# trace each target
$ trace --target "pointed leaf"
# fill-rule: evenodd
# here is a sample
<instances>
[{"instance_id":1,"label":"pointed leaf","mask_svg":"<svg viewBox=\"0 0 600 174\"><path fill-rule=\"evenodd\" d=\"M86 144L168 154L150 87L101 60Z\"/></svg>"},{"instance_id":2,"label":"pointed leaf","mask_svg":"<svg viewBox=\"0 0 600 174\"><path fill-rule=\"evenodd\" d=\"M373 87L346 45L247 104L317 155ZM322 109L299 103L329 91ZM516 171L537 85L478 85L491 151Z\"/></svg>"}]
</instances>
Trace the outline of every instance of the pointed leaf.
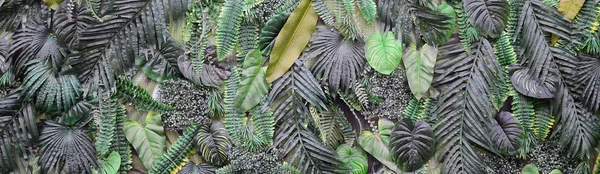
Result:
<instances>
[{"instance_id":1,"label":"pointed leaf","mask_svg":"<svg viewBox=\"0 0 600 174\"><path fill-rule=\"evenodd\" d=\"M268 92L268 88L265 77L265 71L261 68L262 60L262 55L258 50L254 50L247 55L244 61L242 75L240 83L239 88L236 93L235 102L235 107L242 113L246 112L261 102Z\"/></svg>"},{"instance_id":2,"label":"pointed leaf","mask_svg":"<svg viewBox=\"0 0 600 174\"><path fill-rule=\"evenodd\" d=\"M261 50L262 54L265 56L270 56L271 52L276 40L276 38L283 27L287 20L290 15L289 13L281 13L274 16L266 23L264 27L261 31L258 44L258 49Z\"/></svg>"},{"instance_id":3,"label":"pointed leaf","mask_svg":"<svg viewBox=\"0 0 600 174\"><path fill-rule=\"evenodd\" d=\"M507 112L502 112L496 116L494 120L492 120L492 131L490 136L499 150L504 153L511 154L515 153L519 149L521 141L521 137L520 137L523 132L520 127L517 120L511 113Z\"/></svg>"},{"instance_id":4,"label":"pointed leaf","mask_svg":"<svg viewBox=\"0 0 600 174\"><path fill-rule=\"evenodd\" d=\"M101 174L115 174L117 173L121 163L121 158L118 152L114 151L113 151L107 158L101 161Z\"/></svg>"},{"instance_id":5,"label":"pointed leaf","mask_svg":"<svg viewBox=\"0 0 600 174\"><path fill-rule=\"evenodd\" d=\"M393 32L387 32L382 35L377 33L372 35L368 40L365 50L366 52L366 58L369 64L377 71L383 74L389 75L397 68L399 64L402 59L402 47L401 42L396 43Z\"/></svg>"},{"instance_id":6,"label":"pointed leaf","mask_svg":"<svg viewBox=\"0 0 600 174\"><path fill-rule=\"evenodd\" d=\"M420 120L414 124L409 118L405 118L397 122L392 132L390 143L388 145L392 154L392 157L395 161L397 166L399 166L404 172L413 172L422 167L426 163L427 163L434 153L434 141L432 127L427 123Z\"/></svg>"},{"instance_id":7,"label":"pointed leaf","mask_svg":"<svg viewBox=\"0 0 600 174\"><path fill-rule=\"evenodd\" d=\"M342 144L336 150L342 161L348 167L352 170L352 174L367 174L368 170L368 161L367 154L359 147L350 147L350 146L346 144Z\"/></svg>"},{"instance_id":8,"label":"pointed leaf","mask_svg":"<svg viewBox=\"0 0 600 174\"><path fill-rule=\"evenodd\" d=\"M585 1L586 0L560 0L557 10L561 13L571 21L573 21L576 15L578 14L582 7Z\"/></svg>"},{"instance_id":9,"label":"pointed leaf","mask_svg":"<svg viewBox=\"0 0 600 174\"><path fill-rule=\"evenodd\" d=\"M166 149L166 142L165 135L160 118L160 114L152 114L155 112L151 112L147 115L145 127L141 125L134 120L129 120L125 121L124 126L124 132L127 139L133 146L136 151L141 159L143 159L143 163L146 168L151 168L154 161L160 158L164 153Z\"/></svg>"},{"instance_id":10,"label":"pointed leaf","mask_svg":"<svg viewBox=\"0 0 600 174\"><path fill-rule=\"evenodd\" d=\"M529 164L524 167L523 168L521 174L539 174L539 171L537 167L533 164Z\"/></svg>"},{"instance_id":11,"label":"pointed leaf","mask_svg":"<svg viewBox=\"0 0 600 174\"><path fill-rule=\"evenodd\" d=\"M504 30L508 15L508 4L506 0L464 0L464 8L469 16L469 20L475 28L479 30L482 36L487 36L493 38L498 37L501 33Z\"/></svg>"},{"instance_id":12,"label":"pointed leaf","mask_svg":"<svg viewBox=\"0 0 600 174\"><path fill-rule=\"evenodd\" d=\"M438 48L427 45L423 45L423 47L418 50L414 44L411 44L411 47L406 52L404 56L404 62L405 66L410 89L414 96L418 99L422 98L427 90L430 88L433 77L434 68L437 56Z\"/></svg>"},{"instance_id":13,"label":"pointed leaf","mask_svg":"<svg viewBox=\"0 0 600 174\"><path fill-rule=\"evenodd\" d=\"M286 23L279 33L277 37L271 53L270 62L266 73L268 82L270 83L282 76L289 69L308 43L310 39L317 22L318 16L311 4L311 0L302 0L296 9L291 14Z\"/></svg>"}]
</instances>

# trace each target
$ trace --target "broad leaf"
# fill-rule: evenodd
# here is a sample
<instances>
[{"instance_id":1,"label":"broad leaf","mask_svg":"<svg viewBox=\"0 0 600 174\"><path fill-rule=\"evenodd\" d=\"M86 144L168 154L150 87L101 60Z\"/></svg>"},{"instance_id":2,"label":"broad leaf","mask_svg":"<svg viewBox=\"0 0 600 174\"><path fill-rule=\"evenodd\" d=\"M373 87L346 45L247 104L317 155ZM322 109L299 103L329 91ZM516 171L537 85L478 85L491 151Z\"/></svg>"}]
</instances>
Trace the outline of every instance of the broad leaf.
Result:
<instances>
[{"instance_id":1,"label":"broad leaf","mask_svg":"<svg viewBox=\"0 0 600 174\"><path fill-rule=\"evenodd\" d=\"M387 32L382 35L377 33L369 37L365 50L366 54L366 58L369 64L377 71L383 74L389 75L397 68L402 59L402 47L401 42L396 43L393 32Z\"/></svg>"},{"instance_id":2,"label":"broad leaf","mask_svg":"<svg viewBox=\"0 0 600 174\"><path fill-rule=\"evenodd\" d=\"M430 88L433 78L434 68L437 56L438 49L429 45L425 45L421 48L417 48L415 44L411 44L411 46L406 52L404 56L404 63L406 70L409 86L415 98L420 99L424 96L426 91Z\"/></svg>"},{"instance_id":3,"label":"broad leaf","mask_svg":"<svg viewBox=\"0 0 600 174\"><path fill-rule=\"evenodd\" d=\"M490 135L491 139L494 140L497 149L504 153L511 154L515 153L519 150L521 141L521 135L523 132L520 127L518 121L511 113L507 112L500 112L492 121L492 127Z\"/></svg>"},{"instance_id":4,"label":"broad leaf","mask_svg":"<svg viewBox=\"0 0 600 174\"><path fill-rule=\"evenodd\" d=\"M100 168L96 159L96 155L94 152L94 147L91 139L83 128L75 126L71 127L59 124L52 121L47 121L40 135L40 147L39 151L40 157L38 162L41 168L41 173L49 173L52 171L64 171L66 173L91 173L90 165L96 168Z\"/></svg>"},{"instance_id":5,"label":"broad leaf","mask_svg":"<svg viewBox=\"0 0 600 174\"><path fill-rule=\"evenodd\" d=\"M261 50L262 54L265 56L270 56L272 48L273 48L275 44L276 38L283 27L287 20L290 15L289 13L281 13L272 17L265 25L261 32L258 44L258 49Z\"/></svg>"},{"instance_id":6,"label":"broad leaf","mask_svg":"<svg viewBox=\"0 0 600 174\"><path fill-rule=\"evenodd\" d=\"M393 171L397 173L400 171L395 164L388 148L388 145L390 141L390 137L394 126L393 122L383 118L379 119L378 126L378 134L375 134L370 131L362 131L358 139L358 143L363 149L374 157L380 162L388 168Z\"/></svg>"},{"instance_id":7,"label":"broad leaf","mask_svg":"<svg viewBox=\"0 0 600 174\"><path fill-rule=\"evenodd\" d=\"M350 146L346 144L342 144L336 150L341 160L346 166L352 170L352 174L367 174L368 170L368 161L367 154L359 147L350 147Z\"/></svg>"},{"instance_id":8,"label":"broad leaf","mask_svg":"<svg viewBox=\"0 0 600 174\"><path fill-rule=\"evenodd\" d=\"M555 76L551 76L544 81L541 81L534 76L529 68L523 68L516 66L511 66L511 71L513 71L510 79L513 86L518 92L524 95L535 98L542 99L553 98L556 91L555 83L559 83L558 82Z\"/></svg>"},{"instance_id":9,"label":"broad leaf","mask_svg":"<svg viewBox=\"0 0 600 174\"><path fill-rule=\"evenodd\" d=\"M268 92L268 88L267 83L265 77L265 71L261 68L262 60L262 55L258 50L254 50L247 55L243 63L243 68L241 80L239 86L239 88L236 93L235 102L235 107L242 113L246 112L261 102Z\"/></svg>"},{"instance_id":10,"label":"broad leaf","mask_svg":"<svg viewBox=\"0 0 600 174\"><path fill-rule=\"evenodd\" d=\"M522 170L521 174L539 174L539 171L537 167L533 164L529 164L525 166L524 166Z\"/></svg>"},{"instance_id":11,"label":"broad leaf","mask_svg":"<svg viewBox=\"0 0 600 174\"><path fill-rule=\"evenodd\" d=\"M270 63L267 70L267 82L270 83L282 76L284 73L288 71L294 62L299 56L304 49L310 39L317 22L318 17L315 11L311 5L312 0L302 0L298 6L290 15L287 21L279 33L275 41L270 57Z\"/></svg>"},{"instance_id":12,"label":"broad leaf","mask_svg":"<svg viewBox=\"0 0 600 174\"><path fill-rule=\"evenodd\" d=\"M166 142L164 130L161 123L160 114L153 112L149 112L146 118L145 125L142 125L134 120L129 120L125 121L124 126L124 132L127 139L132 145L137 152L140 158L145 160L142 161L144 165L149 170L156 159L157 160L165 153L166 147Z\"/></svg>"},{"instance_id":13,"label":"broad leaf","mask_svg":"<svg viewBox=\"0 0 600 174\"><path fill-rule=\"evenodd\" d=\"M193 161L190 161L186 163L185 164L177 173L178 174L214 174L216 169L215 168L215 167L207 163L201 163L197 165L195 165Z\"/></svg>"},{"instance_id":14,"label":"broad leaf","mask_svg":"<svg viewBox=\"0 0 600 174\"><path fill-rule=\"evenodd\" d=\"M409 118L405 118L397 122L392 132L390 142L388 145L392 154L392 157L396 163L396 165L406 172L413 172L422 167L426 163L427 163L434 153L434 140L432 128L428 123L420 120L414 124Z\"/></svg>"},{"instance_id":15,"label":"broad leaf","mask_svg":"<svg viewBox=\"0 0 600 174\"><path fill-rule=\"evenodd\" d=\"M445 31L445 36L444 40L448 40L450 39L456 25L457 16L454 9L449 5L447 3L443 3L438 6L437 7L436 11L438 11L450 17L449 22L449 27L450 29Z\"/></svg>"},{"instance_id":16,"label":"broad leaf","mask_svg":"<svg viewBox=\"0 0 600 174\"><path fill-rule=\"evenodd\" d=\"M196 136L194 137L194 141L197 153L202 156L205 161L216 166L223 166L228 160L227 150L231 147L231 142L228 137L227 131L221 122L214 122L209 125L202 125Z\"/></svg>"},{"instance_id":17,"label":"broad leaf","mask_svg":"<svg viewBox=\"0 0 600 174\"><path fill-rule=\"evenodd\" d=\"M557 9L561 13L568 19L571 21L573 21L576 16L579 12L583 5L585 1L586 0L560 0L560 2Z\"/></svg>"},{"instance_id":18,"label":"broad leaf","mask_svg":"<svg viewBox=\"0 0 600 174\"><path fill-rule=\"evenodd\" d=\"M498 37L504 29L508 16L508 4L506 0L465 0L463 3L465 10L469 16L469 20L473 25L480 33L483 36L494 38Z\"/></svg>"},{"instance_id":19,"label":"broad leaf","mask_svg":"<svg viewBox=\"0 0 600 174\"><path fill-rule=\"evenodd\" d=\"M121 162L121 158L118 152L113 151L106 159L101 160L101 167L100 165L101 174L116 174L118 171L120 167Z\"/></svg>"}]
</instances>

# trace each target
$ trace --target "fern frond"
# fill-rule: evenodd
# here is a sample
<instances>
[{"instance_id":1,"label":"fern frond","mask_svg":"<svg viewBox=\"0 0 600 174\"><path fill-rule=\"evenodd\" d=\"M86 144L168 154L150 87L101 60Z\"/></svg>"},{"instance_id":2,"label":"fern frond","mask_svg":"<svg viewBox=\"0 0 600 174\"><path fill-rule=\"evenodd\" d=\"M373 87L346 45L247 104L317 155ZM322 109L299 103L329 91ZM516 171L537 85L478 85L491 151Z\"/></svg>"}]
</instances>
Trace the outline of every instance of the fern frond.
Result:
<instances>
[{"instance_id":1,"label":"fern frond","mask_svg":"<svg viewBox=\"0 0 600 174\"><path fill-rule=\"evenodd\" d=\"M357 0L358 2L358 6L361 11L362 16L369 22L371 23L374 22L375 19L377 15L377 11L375 3L374 4L373 0Z\"/></svg>"},{"instance_id":2,"label":"fern frond","mask_svg":"<svg viewBox=\"0 0 600 174\"><path fill-rule=\"evenodd\" d=\"M413 98L406 107L402 113L402 117L405 118L410 118L413 122L417 122L415 121L419 120L419 113L421 112L421 108L422 104L421 101L415 98Z\"/></svg>"},{"instance_id":3,"label":"fern frond","mask_svg":"<svg viewBox=\"0 0 600 174\"><path fill-rule=\"evenodd\" d=\"M217 49L218 59L221 60L225 59L231 52L239 40L239 35L243 12L244 0L226 0L221 10L219 17L219 21L216 32L217 34Z\"/></svg>"},{"instance_id":4,"label":"fern frond","mask_svg":"<svg viewBox=\"0 0 600 174\"><path fill-rule=\"evenodd\" d=\"M257 137L261 138L265 144L270 145L268 146L272 145L273 136L275 127L274 122L273 113L270 111L261 111L260 107L255 107L252 111L252 116L251 118L254 129L253 131L256 132Z\"/></svg>"},{"instance_id":5,"label":"fern frond","mask_svg":"<svg viewBox=\"0 0 600 174\"><path fill-rule=\"evenodd\" d=\"M469 17L467 13L465 12L462 3L463 2L459 3L454 7L456 14L458 29L458 33L460 40L460 41L467 52L467 53L471 54L471 49L470 51L471 43L474 41L479 37L479 33L472 25L469 21Z\"/></svg>"},{"instance_id":6,"label":"fern frond","mask_svg":"<svg viewBox=\"0 0 600 174\"><path fill-rule=\"evenodd\" d=\"M223 97L220 91L216 89L214 89L212 93L213 94L209 96L208 101L209 108L208 115L211 118L215 119L219 119L224 118L225 114L225 113L222 102L221 101Z\"/></svg>"},{"instance_id":7,"label":"fern frond","mask_svg":"<svg viewBox=\"0 0 600 174\"><path fill-rule=\"evenodd\" d=\"M120 173L126 173L133 167L131 166L132 160L132 154L130 144L126 137L124 133L124 123L127 118L126 109L122 104L116 103L114 115L115 119L114 135L111 144L111 151L115 151L118 152L121 158L121 162L119 170Z\"/></svg>"},{"instance_id":8,"label":"fern frond","mask_svg":"<svg viewBox=\"0 0 600 174\"><path fill-rule=\"evenodd\" d=\"M327 5L327 0L313 0L312 3L312 5L315 10L321 19L323 19L324 23L329 26L331 27L335 26L336 22L335 17L330 10Z\"/></svg>"},{"instance_id":9,"label":"fern frond","mask_svg":"<svg viewBox=\"0 0 600 174\"><path fill-rule=\"evenodd\" d=\"M344 137L344 144L346 144L350 145L354 144L355 140L357 136L356 132L354 130L350 124L345 116L341 116L343 117L339 117L338 122L339 126L340 124L342 128L342 133Z\"/></svg>"},{"instance_id":10,"label":"fern frond","mask_svg":"<svg viewBox=\"0 0 600 174\"><path fill-rule=\"evenodd\" d=\"M115 112L117 112L118 106L116 99L110 99L110 100L103 102L100 119L98 125L95 144L96 152L100 157L105 157L109 155L109 149L111 146L115 132L116 116Z\"/></svg>"},{"instance_id":11,"label":"fern frond","mask_svg":"<svg viewBox=\"0 0 600 174\"><path fill-rule=\"evenodd\" d=\"M240 57L242 61L237 62L241 65L243 61L243 58L251 51L257 48L258 46L258 26L259 28L258 23L254 21L244 20L241 25L240 36L240 47L241 51L240 51L237 56L239 60Z\"/></svg>"},{"instance_id":12,"label":"fern frond","mask_svg":"<svg viewBox=\"0 0 600 174\"><path fill-rule=\"evenodd\" d=\"M548 136L553 126L555 121L554 116L552 112L554 110L550 107L552 106L545 103L537 103L534 108L535 110L535 116L533 126L533 132L536 137L542 141L545 141L547 136Z\"/></svg>"},{"instance_id":13,"label":"fern frond","mask_svg":"<svg viewBox=\"0 0 600 174\"><path fill-rule=\"evenodd\" d=\"M368 109L370 108L370 103L369 98L365 85L357 81L355 85L354 92L356 96L357 100L363 108Z\"/></svg>"},{"instance_id":14,"label":"fern frond","mask_svg":"<svg viewBox=\"0 0 600 174\"><path fill-rule=\"evenodd\" d=\"M318 127L320 127L321 139L327 147L328 146L334 148L340 145L344 140L343 132L337 120L341 116L339 115L341 111L335 106L330 106L327 111L322 111L317 115L318 121Z\"/></svg>"},{"instance_id":15,"label":"fern frond","mask_svg":"<svg viewBox=\"0 0 600 174\"><path fill-rule=\"evenodd\" d=\"M290 13L298 6L301 1L299 0L284 0L285 2L276 10L274 14L278 14L285 13L289 14Z\"/></svg>"},{"instance_id":16,"label":"fern frond","mask_svg":"<svg viewBox=\"0 0 600 174\"><path fill-rule=\"evenodd\" d=\"M227 80L225 84L224 101L224 106L225 116L224 123L228 133L232 138L234 145L239 145L241 138L240 136L243 123L243 115L237 111L234 104L235 102L235 97L239 82L239 73L237 68L233 68L232 73L228 80Z\"/></svg>"},{"instance_id":17,"label":"fern frond","mask_svg":"<svg viewBox=\"0 0 600 174\"><path fill-rule=\"evenodd\" d=\"M157 174L165 174L174 173L178 171L187 161L188 156L192 152L193 148L193 139L196 134L200 128L199 124L193 123L189 126L188 126L184 132L183 135L178 137L176 141L172 144L165 154L153 164L152 168L148 173Z\"/></svg>"},{"instance_id":18,"label":"fern frond","mask_svg":"<svg viewBox=\"0 0 600 174\"><path fill-rule=\"evenodd\" d=\"M533 103L532 99L525 96L513 90L511 90L512 96L513 97L512 102L512 106L513 114L517 119L519 122L519 124L524 133L524 136L527 136L529 134L533 133L533 129L535 118L535 112Z\"/></svg>"},{"instance_id":19,"label":"fern frond","mask_svg":"<svg viewBox=\"0 0 600 174\"><path fill-rule=\"evenodd\" d=\"M150 111L150 110L157 111L171 111L174 109L170 106L166 105L160 103L152 98L152 96L144 89L139 86L134 84L132 81L118 77L116 80L116 84L117 90L114 97L121 99L126 103L130 103L138 108L138 109Z\"/></svg>"},{"instance_id":20,"label":"fern frond","mask_svg":"<svg viewBox=\"0 0 600 174\"><path fill-rule=\"evenodd\" d=\"M600 24L600 4L596 1L585 1L582 6L579 12L573 21L573 28L575 28L576 32L574 36L576 41L583 43L583 45L575 42L570 42L566 40L559 40L557 45L568 50L572 53L576 53L585 48L586 51L591 54L595 54L594 50L600 49L595 42L597 39L597 35L598 27Z\"/></svg>"}]
</instances>

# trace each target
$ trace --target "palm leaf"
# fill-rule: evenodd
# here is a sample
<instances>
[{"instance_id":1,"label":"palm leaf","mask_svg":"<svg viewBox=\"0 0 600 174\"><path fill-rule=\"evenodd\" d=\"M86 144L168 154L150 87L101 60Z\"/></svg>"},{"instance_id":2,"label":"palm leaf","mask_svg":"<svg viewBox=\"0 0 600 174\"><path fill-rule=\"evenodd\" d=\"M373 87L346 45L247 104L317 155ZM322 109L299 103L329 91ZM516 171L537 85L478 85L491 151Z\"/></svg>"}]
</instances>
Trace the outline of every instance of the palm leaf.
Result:
<instances>
[{"instance_id":1,"label":"palm leaf","mask_svg":"<svg viewBox=\"0 0 600 174\"><path fill-rule=\"evenodd\" d=\"M500 88L503 80L498 75L503 72L495 57L490 43L485 39L481 39L479 42L472 44L473 55L468 55L461 44L453 44L440 48L440 55L444 55L436 62L436 74L434 80L440 91L437 109L433 115L433 119L439 119L433 128L436 134L437 149L441 149L440 158L444 164L441 171L449 173L480 173L482 168L479 155L473 151L472 143L494 152L490 147L491 141L489 134L489 120L496 112L492 102L494 97L493 92Z\"/></svg>"},{"instance_id":2,"label":"palm leaf","mask_svg":"<svg viewBox=\"0 0 600 174\"><path fill-rule=\"evenodd\" d=\"M161 123L160 118L160 114L151 112L146 116L146 120L144 126L134 120L125 120L123 130L127 139L132 145L141 159L145 159L142 162L146 168L150 169L155 162L157 160L163 155L166 149L166 142L164 130Z\"/></svg>"},{"instance_id":3,"label":"palm leaf","mask_svg":"<svg viewBox=\"0 0 600 174\"><path fill-rule=\"evenodd\" d=\"M393 71L396 69L402 60L402 46L400 42L396 43L394 35L390 32L387 32L382 35L380 34L374 34L369 37L365 50L366 50L366 58L369 64L377 71L383 74L389 75Z\"/></svg>"},{"instance_id":4,"label":"palm leaf","mask_svg":"<svg viewBox=\"0 0 600 174\"><path fill-rule=\"evenodd\" d=\"M344 139L342 129L338 122L339 117L344 116L340 114L344 113L335 106L331 106L326 110L322 111L316 115L313 115L314 120L316 125L319 129L321 141L322 140L326 146L334 148L338 146L343 143Z\"/></svg>"},{"instance_id":5,"label":"palm leaf","mask_svg":"<svg viewBox=\"0 0 600 174\"><path fill-rule=\"evenodd\" d=\"M281 77L284 73L288 71L294 62L299 56L310 39L310 36L315 28L318 17L314 9L311 5L312 0L302 0L298 6L290 15L286 23L281 30L275 40L275 44L273 47L270 58L270 63L267 69L267 82L272 82Z\"/></svg>"},{"instance_id":6,"label":"palm leaf","mask_svg":"<svg viewBox=\"0 0 600 174\"><path fill-rule=\"evenodd\" d=\"M67 6L68 3L63 3L60 8L56 13L55 21L54 22L55 32L59 41L66 43L68 50L74 51L80 49L79 44L79 39L82 33L89 25L93 23L95 19L90 11L88 11L88 7L87 3L75 4L71 12Z\"/></svg>"},{"instance_id":7,"label":"palm leaf","mask_svg":"<svg viewBox=\"0 0 600 174\"><path fill-rule=\"evenodd\" d=\"M422 167L426 163L427 163L434 153L434 139L432 129L430 125L423 121L417 121L414 123L407 117L396 123L392 132L388 146L395 162L403 171L412 172Z\"/></svg>"},{"instance_id":8,"label":"palm leaf","mask_svg":"<svg viewBox=\"0 0 600 174\"><path fill-rule=\"evenodd\" d=\"M311 58L316 56L317 60L311 65L311 71L322 84L326 84L329 88L329 93L335 96L338 92L345 93L354 88L354 84L357 82L365 64L364 42L359 41L355 41L344 38L339 32L324 27L320 27L317 34L311 42L309 51L307 55Z\"/></svg>"},{"instance_id":9,"label":"palm leaf","mask_svg":"<svg viewBox=\"0 0 600 174\"><path fill-rule=\"evenodd\" d=\"M502 32L504 30L508 15L508 5L507 1L503 0L465 0L463 3L464 9L469 16L469 20L474 27L480 32L482 36L487 37L495 38L499 36Z\"/></svg>"},{"instance_id":10,"label":"palm leaf","mask_svg":"<svg viewBox=\"0 0 600 174\"><path fill-rule=\"evenodd\" d=\"M227 136L227 132L222 124L214 122L210 125L204 125L200 126L200 129L194 139L196 151L199 155L203 157L204 161L205 161L216 166L221 166L225 165L228 160L227 150L231 147L231 142Z\"/></svg>"},{"instance_id":11,"label":"palm leaf","mask_svg":"<svg viewBox=\"0 0 600 174\"><path fill-rule=\"evenodd\" d=\"M134 105L139 109L149 111L170 111L174 109L170 106L160 103L152 98L152 97L146 90L135 84L131 81L126 79L121 78L117 78L116 83L117 91L114 96L121 99L126 103L130 103Z\"/></svg>"},{"instance_id":12,"label":"palm leaf","mask_svg":"<svg viewBox=\"0 0 600 174\"><path fill-rule=\"evenodd\" d=\"M76 102L80 96L80 85L78 79L73 75L57 75L52 66L39 59L32 60L26 64L27 68L26 74L24 79L23 92L25 101L29 101L34 95L37 95L36 101L36 105L39 110L49 113L56 111L63 111L72 107Z\"/></svg>"},{"instance_id":13,"label":"palm leaf","mask_svg":"<svg viewBox=\"0 0 600 174\"><path fill-rule=\"evenodd\" d=\"M78 126L70 127L59 124L52 121L47 121L41 133L40 142L40 155L39 164L42 168L41 172L46 173L52 171L63 171L67 173L91 173L90 165L96 168L100 168L94 152L94 146L92 140L84 129Z\"/></svg>"},{"instance_id":14,"label":"palm leaf","mask_svg":"<svg viewBox=\"0 0 600 174\"><path fill-rule=\"evenodd\" d=\"M417 48L415 44L411 44L411 47L405 52L404 59L404 64L406 69L409 86L416 99L420 99L424 96L426 91L430 88L433 78L435 62L437 57L437 48L429 45L424 45L420 48Z\"/></svg>"},{"instance_id":15,"label":"palm leaf","mask_svg":"<svg viewBox=\"0 0 600 174\"><path fill-rule=\"evenodd\" d=\"M414 43L420 46L422 36L425 41L431 45L438 45L444 43L446 39L447 30L451 29L450 21L451 17L434 10L417 0L400 0L399 14L396 20L398 22L396 27L400 29L401 26L402 37L405 43Z\"/></svg>"},{"instance_id":16,"label":"palm leaf","mask_svg":"<svg viewBox=\"0 0 600 174\"><path fill-rule=\"evenodd\" d=\"M177 174L214 174L216 170L215 167L210 165L210 164L205 163L201 163L197 165L196 165L191 161L189 161L183 166L181 170L179 170Z\"/></svg>"},{"instance_id":17,"label":"palm leaf","mask_svg":"<svg viewBox=\"0 0 600 174\"><path fill-rule=\"evenodd\" d=\"M31 104L22 105L20 99L21 95L19 90L15 90L0 98L0 172L8 173L16 169L20 165L26 166L33 152L31 150L27 150L26 147L32 147L39 136L38 128L35 123L35 116L33 112L33 108Z\"/></svg>"},{"instance_id":18,"label":"palm leaf","mask_svg":"<svg viewBox=\"0 0 600 174\"><path fill-rule=\"evenodd\" d=\"M264 98L268 92L268 88L267 83L265 77L265 71L261 68L262 60L262 55L257 49L247 54L243 64L242 76L240 80L239 88L236 93L235 100L235 107L242 113L246 112L261 102Z\"/></svg>"},{"instance_id":19,"label":"palm leaf","mask_svg":"<svg viewBox=\"0 0 600 174\"><path fill-rule=\"evenodd\" d=\"M581 91L582 95L582 103L593 113L597 112L600 108L600 96L597 94L600 92L600 88L595 86L599 85L600 75L597 70L600 68L600 62L597 58L590 55L583 53L578 54L579 61L577 64L577 70L575 76L575 84L578 84L577 87Z\"/></svg>"}]
</instances>

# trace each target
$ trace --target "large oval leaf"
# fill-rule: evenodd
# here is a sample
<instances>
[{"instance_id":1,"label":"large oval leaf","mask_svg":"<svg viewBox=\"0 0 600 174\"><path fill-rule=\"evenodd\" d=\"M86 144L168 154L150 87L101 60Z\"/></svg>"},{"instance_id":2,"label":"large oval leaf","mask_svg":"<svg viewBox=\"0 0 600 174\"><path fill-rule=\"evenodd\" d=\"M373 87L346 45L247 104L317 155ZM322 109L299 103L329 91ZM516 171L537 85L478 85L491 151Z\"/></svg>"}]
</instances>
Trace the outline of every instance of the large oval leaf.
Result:
<instances>
[{"instance_id":1,"label":"large oval leaf","mask_svg":"<svg viewBox=\"0 0 600 174\"><path fill-rule=\"evenodd\" d=\"M508 4L506 0L465 0L463 3L465 10L469 16L469 20L475 28L479 30L481 35L490 37L494 38L498 37L505 27L505 23L507 19L508 15Z\"/></svg>"},{"instance_id":2,"label":"large oval leaf","mask_svg":"<svg viewBox=\"0 0 600 174\"><path fill-rule=\"evenodd\" d=\"M520 146L521 138L520 136L523 132L520 127L517 119L511 113L507 112L502 112L496 116L492 121L492 129L490 135L491 139L494 140L497 150L498 148L501 152L511 154L517 152Z\"/></svg>"},{"instance_id":3,"label":"large oval leaf","mask_svg":"<svg viewBox=\"0 0 600 174\"><path fill-rule=\"evenodd\" d=\"M101 174L116 174L118 171L120 167L121 161L121 157L118 152L114 151L110 153L110 154L107 158L101 161Z\"/></svg>"},{"instance_id":4,"label":"large oval leaf","mask_svg":"<svg viewBox=\"0 0 600 174\"><path fill-rule=\"evenodd\" d=\"M370 66L380 73L388 75L397 68L401 60L402 56L402 47L401 42L396 43L393 32L387 32L382 35L377 33L369 37L366 47L366 58Z\"/></svg>"},{"instance_id":5,"label":"large oval leaf","mask_svg":"<svg viewBox=\"0 0 600 174\"><path fill-rule=\"evenodd\" d=\"M276 40L276 38L286 22L290 14L288 13L281 13L272 17L265 25L261 32L258 44L258 49L261 50L262 54L265 56L269 56L274 45Z\"/></svg>"},{"instance_id":6,"label":"large oval leaf","mask_svg":"<svg viewBox=\"0 0 600 174\"><path fill-rule=\"evenodd\" d=\"M265 77L265 71L261 68L262 60L262 55L258 50L254 50L247 55L243 63L243 68L242 75L240 83L239 88L236 93L235 102L235 106L241 113L245 112L249 110L261 102L268 92L268 88Z\"/></svg>"},{"instance_id":7,"label":"large oval leaf","mask_svg":"<svg viewBox=\"0 0 600 174\"><path fill-rule=\"evenodd\" d=\"M522 170L521 174L539 174L539 170L538 170L537 166L536 166L533 164L529 164L525 166L524 166Z\"/></svg>"},{"instance_id":8,"label":"large oval leaf","mask_svg":"<svg viewBox=\"0 0 600 174\"><path fill-rule=\"evenodd\" d=\"M361 148L357 147L353 148L346 144L342 144L336 150L342 161L346 166L352 170L352 174L366 174L368 171L368 160L367 155Z\"/></svg>"},{"instance_id":9,"label":"large oval leaf","mask_svg":"<svg viewBox=\"0 0 600 174\"><path fill-rule=\"evenodd\" d=\"M141 159L143 159L143 163L146 168L151 168L154 161L160 158L164 153L166 149L166 142L165 135L160 118L160 114L155 114L157 113L150 111L146 117L146 122L144 126L140 125L139 123L134 120L128 120L124 122L124 132L127 139L133 146L136 151Z\"/></svg>"},{"instance_id":10,"label":"large oval leaf","mask_svg":"<svg viewBox=\"0 0 600 174\"><path fill-rule=\"evenodd\" d=\"M369 131L362 131L359 137L358 142L361 147L389 169L399 174L399 170L394 163L387 146L391 132L394 125L391 121L383 118L379 120L378 128L379 134L375 134Z\"/></svg>"},{"instance_id":11,"label":"large oval leaf","mask_svg":"<svg viewBox=\"0 0 600 174\"><path fill-rule=\"evenodd\" d=\"M222 123L218 122L214 122L209 125L202 125L200 129L194 139L196 150L199 155L202 156L205 161L216 166L222 166L227 162L228 158L227 151L231 146L231 142L228 137L227 131Z\"/></svg>"},{"instance_id":12,"label":"large oval leaf","mask_svg":"<svg viewBox=\"0 0 600 174\"><path fill-rule=\"evenodd\" d=\"M388 145L392 153L392 157L396 163L396 165L406 172L413 172L422 167L433 155L434 142L432 129L429 124L421 120L418 121L414 124L409 118L405 118L397 122L392 132L390 143Z\"/></svg>"},{"instance_id":13,"label":"large oval leaf","mask_svg":"<svg viewBox=\"0 0 600 174\"><path fill-rule=\"evenodd\" d=\"M427 45L423 45L421 49L417 49L415 45L411 43L411 47L406 52L404 58L404 63L406 70L409 86L415 98L419 99L423 97L426 91L430 88L433 77L433 73L436 60L437 56L438 49L434 47Z\"/></svg>"},{"instance_id":14,"label":"large oval leaf","mask_svg":"<svg viewBox=\"0 0 600 174\"><path fill-rule=\"evenodd\" d=\"M270 83L283 75L292 65L307 45L316 26L318 17L315 11L311 5L312 0L302 0L296 9L293 11L277 37L271 53L270 62L267 71L267 81Z\"/></svg>"}]
</instances>

